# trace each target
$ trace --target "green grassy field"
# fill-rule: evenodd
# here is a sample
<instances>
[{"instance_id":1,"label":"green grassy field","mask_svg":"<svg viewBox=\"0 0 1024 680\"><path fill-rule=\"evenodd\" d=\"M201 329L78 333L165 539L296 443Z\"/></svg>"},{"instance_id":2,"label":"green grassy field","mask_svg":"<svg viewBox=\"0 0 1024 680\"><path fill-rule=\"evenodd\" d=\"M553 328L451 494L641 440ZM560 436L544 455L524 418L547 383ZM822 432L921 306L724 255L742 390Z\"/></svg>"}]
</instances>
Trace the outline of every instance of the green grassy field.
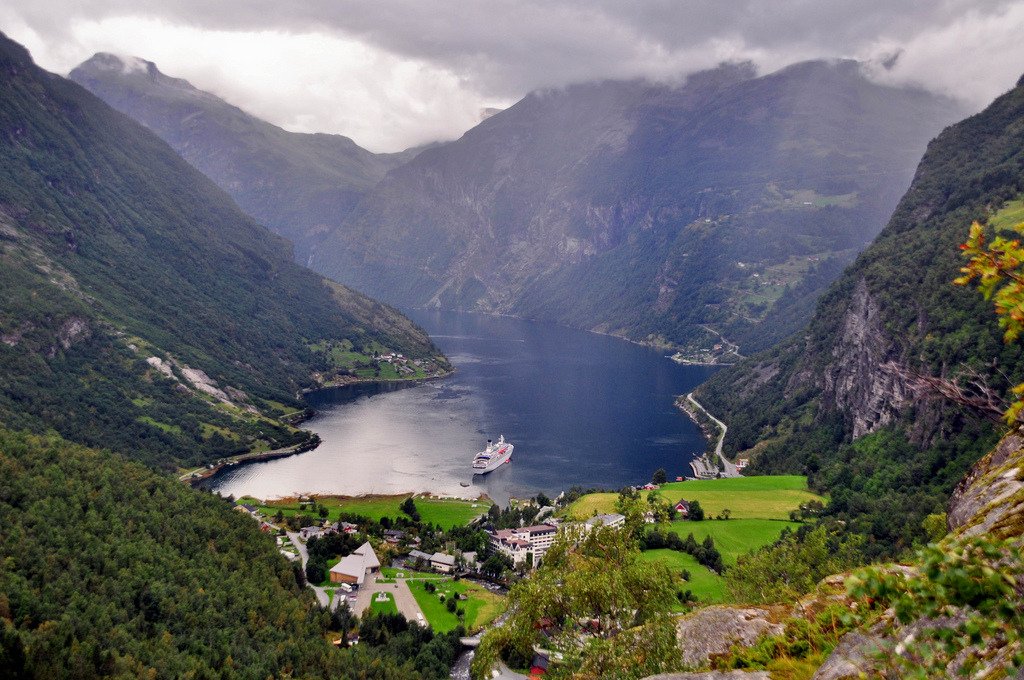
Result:
<instances>
[{"instance_id":1,"label":"green grassy field","mask_svg":"<svg viewBox=\"0 0 1024 680\"><path fill-rule=\"evenodd\" d=\"M489 509L490 501L482 500L470 501L458 499L437 499L417 496L414 500L422 521L440 525L444 530L456 526L463 526ZM341 513L355 513L378 521L383 517L396 518L404 515L399 509L399 505L409 496L372 496L351 498L327 496L314 498L317 503L326 507L329 512L328 518L332 521L337 520ZM274 516L280 509L286 517L298 514L312 514L307 505L303 506L294 498L266 501L249 497L243 497L237 502L259 506L264 515Z\"/></svg>"},{"instance_id":2,"label":"green grassy field","mask_svg":"<svg viewBox=\"0 0 1024 680\"><path fill-rule=\"evenodd\" d=\"M647 550L642 555L643 559L665 563L673 572L678 573L684 570L690 571L690 580L684 584L683 589L689 589L702 602L716 603L725 601L725 594L724 579L698 563L694 557L688 554L668 549Z\"/></svg>"},{"instance_id":3,"label":"green grassy field","mask_svg":"<svg viewBox=\"0 0 1024 680\"><path fill-rule=\"evenodd\" d=\"M1004 229L1008 229L1020 223L1024 222L1024 199L1020 199L1009 202L1004 206L988 220L988 225L995 231Z\"/></svg>"},{"instance_id":4,"label":"green grassy field","mask_svg":"<svg viewBox=\"0 0 1024 680\"><path fill-rule=\"evenodd\" d=\"M809 501L823 499L807 489L806 477L793 475L777 476L744 477L727 479L674 482L662 485L660 491L665 500L675 503L682 499L699 501L708 517L714 517L724 509L729 509L734 519L788 519L790 511ZM567 518L586 519L597 513L608 513L615 512L616 493L599 493L583 496L568 507L563 513Z\"/></svg>"},{"instance_id":5,"label":"green grassy field","mask_svg":"<svg viewBox=\"0 0 1024 680\"><path fill-rule=\"evenodd\" d=\"M775 541L786 526L795 529L800 523L777 520L752 519L732 519L728 520L707 520L699 522L685 521L674 521L667 527L683 539L691 532L699 543L710 534L726 565L735 564L737 557Z\"/></svg>"},{"instance_id":6,"label":"green grassy field","mask_svg":"<svg viewBox=\"0 0 1024 680\"><path fill-rule=\"evenodd\" d=\"M434 632L446 632L458 626L459 622L457 615L448 611L445 604L438 595L444 594L446 599L455 594L468 594L469 600L459 600L458 606L465 609L466 630L474 631L491 622L501 613L504 605L504 599L477 584L463 581L456 582L449 579L435 583L437 590L434 594L425 590L425 581L413 580L408 582L411 591Z\"/></svg>"},{"instance_id":7,"label":"green grassy field","mask_svg":"<svg viewBox=\"0 0 1024 680\"><path fill-rule=\"evenodd\" d=\"M699 522L678 520L670 524L668 529L684 538L691 532L698 542L711 535L727 566L734 564L739 556L775 541L786 527L796 528L799 523L788 521L791 511L812 500L826 500L808 490L805 476L781 476L744 477L729 479L675 482L662 485L660 491L663 498L673 504L681 499L699 501L709 519ZM692 577L687 586L699 600L706 602L721 602L726 600L724 579L701 565L691 555L666 549L643 552L644 559L664 562L674 571L688 570ZM570 518L585 519L597 513L615 512L616 493L600 493L583 496L561 513ZM730 510L730 520L713 520L725 509Z\"/></svg>"},{"instance_id":8,"label":"green grassy field","mask_svg":"<svg viewBox=\"0 0 1024 680\"><path fill-rule=\"evenodd\" d=\"M398 613L398 609L393 597L392 593L380 592L373 595L370 608L373 613ZM386 601L378 601L378 597L386 597Z\"/></svg>"},{"instance_id":9,"label":"green grassy field","mask_svg":"<svg viewBox=\"0 0 1024 680\"><path fill-rule=\"evenodd\" d=\"M384 380L413 379L426 377L426 372L411 362L404 364L411 369L413 373L400 373L392 363L374 361L374 356L389 353L388 349L376 342L372 342L358 351L350 340L344 339L340 341L322 341L308 346L311 350L326 357L334 369L350 370L359 377Z\"/></svg>"}]
</instances>

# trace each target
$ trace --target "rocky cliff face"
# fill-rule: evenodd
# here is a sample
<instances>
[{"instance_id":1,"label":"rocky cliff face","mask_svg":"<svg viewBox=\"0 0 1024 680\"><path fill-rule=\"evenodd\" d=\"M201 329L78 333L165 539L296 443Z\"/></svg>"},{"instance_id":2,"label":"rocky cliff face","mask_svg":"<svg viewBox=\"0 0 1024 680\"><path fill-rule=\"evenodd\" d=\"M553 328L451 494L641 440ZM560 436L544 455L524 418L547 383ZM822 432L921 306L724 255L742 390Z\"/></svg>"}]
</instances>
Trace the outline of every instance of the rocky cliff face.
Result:
<instances>
[{"instance_id":1,"label":"rocky cliff face","mask_svg":"<svg viewBox=\"0 0 1024 680\"><path fill-rule=\"evenodd\" d=\"M958 485L951 497L947 514L949 531L966 536L987 535L1024 542L1024 434L1016 430L1002 439L995 449L973 467L971 471Z\"/></svg>"},{"instance_id":2,"label":"rocky cliff face","mask_svg":"<svg viewBox=\"0 0 1024 680\"><path fill-rule=\"evenodd\" d=\"M832 359L822 378L822 399L847 416L851 423L851 435L858 438L896 420L908 399L909 389L901 375L891 364L898 359L900 348L885 332L880 306L868 289L867 283L862 279L857 284L832 351Z\"/></svg>"},{"instance_id":3,"label":"rocky cliff face","mask_svg":"<svg viewBox=\"0 0 1024 680\"><path fill-rule=\"evenodd\" d=\"M958 486L950 500L947 515L951 533L946 542L964 537L986 535L1012 541L1024 547L1024 436L1018 429L1005 436L991 452L976 464ZM899 650L899 644L920 636L923 629L952 624L965 618L963 612L954 610L949 613L947 622L920 620L899 625L889 613L868 629L847 633L830 656L814 676L814 680L840 680L866 676L895 677L890 670L882 671L877 656L880 651ZM970 676L977 678L1023 677L1024 670L1014 668L1012 658L1019 650L1007 647L997 640L982 651L983 663ZM946 669L950 678L960 675L961 654ZM1018 607L1024 607L1024 588L1017 586Z\"/></svg>"},{"instance_id":4,"label":"rocky cliff face","mask_svg":"<svg viewBox=\"0 0 1024 680\"><path fill-rule=\"evenodd\" d=\"M1024 90L1017 87L991 104L986 110L944 130L929 146L910 187L880 235L823 295L807 328L771 350L716 375L699 390L703 403L730 425L726 448L734 451L750 449L768 432L777 437L779 425L812 404L816 423L835 415L843 421L846 438L855 439L893 425L916 409L907 439L925 447L956 436L961 428L951 410L927 405L924 410L906 375L916 373L953 378L969 369L979 374L996 390L1006 387L1024 371L1020 346L1004 344L990 304L973 290L951 285L962 265L959 248L972 220L999 220L1000 212L1024 193Z\"/></svg>"}]
</instances>

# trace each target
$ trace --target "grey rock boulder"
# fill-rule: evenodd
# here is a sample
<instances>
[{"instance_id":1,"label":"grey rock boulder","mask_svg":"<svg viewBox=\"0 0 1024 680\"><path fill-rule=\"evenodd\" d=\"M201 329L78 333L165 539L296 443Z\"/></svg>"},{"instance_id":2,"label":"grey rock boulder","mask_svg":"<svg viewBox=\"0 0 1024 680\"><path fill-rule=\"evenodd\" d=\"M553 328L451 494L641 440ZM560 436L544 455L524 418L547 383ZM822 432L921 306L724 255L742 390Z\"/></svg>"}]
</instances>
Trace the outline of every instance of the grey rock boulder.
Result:
<instances>
[{"instance_id":1,"label":"grey rock boulder","mask_svg":"<svg viewBox=\"0 0 1024 680\"><path fill-rule=\"evenodd\" d=\"M712 655L725 654L733 644L751 645L763 634L777 634L782 632L784 626L770 622L768 610L757 608L738 608L722 606L707 607L677 622L677 638L682 654L683 662L689 667L699 667L707 663Z\"/></svg>"}]
</instances>

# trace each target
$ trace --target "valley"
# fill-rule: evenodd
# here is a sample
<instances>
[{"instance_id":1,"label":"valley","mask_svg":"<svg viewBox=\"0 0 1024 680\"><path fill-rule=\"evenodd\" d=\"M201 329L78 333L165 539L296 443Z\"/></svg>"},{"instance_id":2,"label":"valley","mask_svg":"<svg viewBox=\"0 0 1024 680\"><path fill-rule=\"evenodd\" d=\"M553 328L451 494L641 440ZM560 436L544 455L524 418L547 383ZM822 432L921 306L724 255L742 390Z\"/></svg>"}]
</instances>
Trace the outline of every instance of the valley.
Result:
<instances>
[{"instance_id":1,"label":"valley","mask_svg":"<svg viewBox=\"0 0 1024 680\"><path fill-rule=\"evenodd\" d=\"M1024 76L1010 88L1005 28L1024 23L1019 7L859 8L856 22L826 5L734 14L735 8L540 5L453 16L434 5L290 6L137 7L132 18L103 3L27 10L16 0L3 19L26 46L0 33L0 677L18 678L517 680L843 680L853 678L1011 677L1024 667L1024 246Z\"/></svg>"},{"instance_id":2,"label":"valley","mask_svg":"<svg viewBox=\"0 0 1024 680\"><path fill-rule=\"evenodd\" d=\"M557 92L537 91L485 120L456 141L386 156L369 154L344 138L318 138L321 148L345 147L333 156L308 157L313 140L278 129L183 81L164 75L149 61L130 69L114 55L99 54L77 67L70 77L153 130L233 196L243 208L298 244L297 259L324 274L395 305L506 314L608 333L655 346L676 348L699 362L729 363L729 352L714 348L722 332L746 351L765 349L806 322L817 297L881 228L907 183L928 138L962 114L957 102L910 88L884 88L867 80L857 62L805 62L762 76L745 63L694 74L678 88L628 80L576 85ZM270 190L253 175L256 167L275 176ZM344 206L318 200L330 182L332 201L345 196Z\"/></svg>"}]
</instances>

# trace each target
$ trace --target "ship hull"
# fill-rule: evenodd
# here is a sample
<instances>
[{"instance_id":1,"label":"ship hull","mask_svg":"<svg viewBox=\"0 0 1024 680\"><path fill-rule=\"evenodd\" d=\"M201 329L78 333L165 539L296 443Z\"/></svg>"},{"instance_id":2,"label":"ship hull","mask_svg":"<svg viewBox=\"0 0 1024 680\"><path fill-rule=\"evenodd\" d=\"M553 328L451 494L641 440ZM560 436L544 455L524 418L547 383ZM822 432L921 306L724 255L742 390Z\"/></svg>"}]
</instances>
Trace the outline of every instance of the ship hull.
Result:
<instances>
[{"instance_id":1,"label":"ship hull","mask_svg":"<svg viewBox=\"0 0 1024 680\"><path fill-rule=\"evenodd\" d=\"M483 475L492 472L510 460L515 446L511 444L506 444L504 450L494 455L491 459L487 461L486 466L482 467L478 467L474 464L471 471L476 475Z\"/></svg>"}]
</instances>

